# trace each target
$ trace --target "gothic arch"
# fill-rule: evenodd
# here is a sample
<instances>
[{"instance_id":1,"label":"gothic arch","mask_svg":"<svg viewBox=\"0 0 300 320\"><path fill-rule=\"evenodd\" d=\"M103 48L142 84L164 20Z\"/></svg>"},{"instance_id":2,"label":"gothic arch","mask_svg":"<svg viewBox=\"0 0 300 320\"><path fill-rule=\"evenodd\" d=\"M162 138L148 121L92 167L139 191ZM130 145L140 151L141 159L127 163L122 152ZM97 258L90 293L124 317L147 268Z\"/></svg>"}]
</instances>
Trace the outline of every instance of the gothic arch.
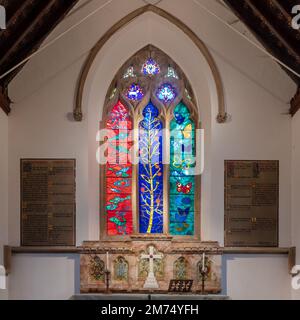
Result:
<instances>
[{"instance_id":1,"label":"gothic arch","mask_svg":"<svg viewBox=\"0 0 300 320\"><path fill-rule=\"evenodd\" d=\"M132 12L113 25L99 40L92 49L83 67L79 80L76 95L76 105L73 113L75 121L82 121L83 92L90 70L97 55L110 38L111 39L114 34L138 17L147 12L152 12L167 20L180 29L183 33L187 35L200 51L207 62L210 68L216 87L218 99L218 110L217 121L220 123L225 123L227 116L225 105L224 90L220 73L213 57L204 43L189 27L177 18L164 10L153 5L147 5Z\"/></svg>"}]
</instances>

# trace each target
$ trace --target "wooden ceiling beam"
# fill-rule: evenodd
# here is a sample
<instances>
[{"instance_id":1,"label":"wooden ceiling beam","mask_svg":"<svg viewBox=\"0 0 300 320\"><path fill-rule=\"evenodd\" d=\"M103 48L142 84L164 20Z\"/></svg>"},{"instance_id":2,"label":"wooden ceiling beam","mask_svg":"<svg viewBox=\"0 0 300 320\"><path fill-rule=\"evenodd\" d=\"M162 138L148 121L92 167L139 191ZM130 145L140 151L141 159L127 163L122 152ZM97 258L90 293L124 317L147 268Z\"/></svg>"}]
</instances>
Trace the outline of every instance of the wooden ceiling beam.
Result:
<instances>
[{"instance_id":1,"label":"wooden ceiling beam","mask_svg":"<svg viewBox=\"0 0 300 320\"><path fill-rule=\"evenodd\" d=\"M265 24L272 34L276 36L276 37L279 41L281 43L285 46L288 51L294 58L298 63L299 61L299 52L295 51L295 50L286 40L277 30L277 29L273 27L273 26L266 18L262 13L256 6L252 4L250 0L245 0L245 2L257 17Z\"/></svg>"},{"instance_id":2,"label":"wooden ceiling beam","mask_svg":"<svg viewBox=\"0 0 300 320\"><path fill-rule=\"evenodd\" d=\"M15 51L21 43L26 36L27 36L36 29L37 29L41 21L43 21L43 17L48 13L52 6L56 4L58 2L55 0L51 0L44 8L35 18L31 24L18 36L14 43L5 54L1 57L0 61L0 65L3 65L8 59Z\"/></svg>"},{"instance_id":3,"label":"wooden ceiling beam","mask_svg":"<svg viewBox=\"0 0 300 320\"><path fill-rule=\"evenodd\" d=\"M293 117L296 114L300 108L300 87L298 87L298 89L295 95L291 101L291 107L290 112Z\"/></svg>"},{"instance_id":4,"label":"wooden ceiling beam","mask_svg":"<svg viewBox=\"0 0 300 320\"><path fill-rule=\"evenodd\" d=\"M277 8L283 15L288 22L291 23L292 19L291 15L290 15L278 0L272 0L271 4L277 7Z\"/></svg>"},{"instance_id":5,"label":"wooden ceiling beam","mask_svg":"<svg viewBox=\"0 0 300 320\"><path fill-rule=\"evenodd\" d=\"M0 108L8 115L10 112L11 111L10 106L11 101L10 100L7 93L7 89L6 89L1 86L0 87Z\"/></svg>"},{"instance_id":6,"label":"wooden ceiling beam","mask_svg":"<svg viewBox=\"0 0 300 320\"><path fill-rule=\"evenodd\" d=\"M11 26L14 22L15 23L18 18L25 10L28 5L32 5L32 1L29 1L23 0L23 2L14 13L7 22L6 26L6 30L8 30Z\"/></svg>"}]
</instances>

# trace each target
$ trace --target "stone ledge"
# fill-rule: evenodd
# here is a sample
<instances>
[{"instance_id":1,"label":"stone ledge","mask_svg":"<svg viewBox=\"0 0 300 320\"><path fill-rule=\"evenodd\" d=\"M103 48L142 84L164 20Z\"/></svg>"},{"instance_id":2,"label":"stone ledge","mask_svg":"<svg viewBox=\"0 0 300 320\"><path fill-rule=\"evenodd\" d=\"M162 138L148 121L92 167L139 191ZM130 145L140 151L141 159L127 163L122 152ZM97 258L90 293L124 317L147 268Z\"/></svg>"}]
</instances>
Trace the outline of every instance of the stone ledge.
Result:
<instances>
[{"instance_id":1,"label":"stone ledge","mask_svg":"<svg viewBox=\"0 0 300 320\"><path fill-rule=\"evenodd\" d=\"M231 300L230 297L222 295L202 295L180 294L182 295L176 294L82 294L78 295L75 295L70 298L70 300L106 300L110 301L117 300L158 300L156 301L165 300L163 301L170 300L195 300L193 301L200 300Z\"/></svg>"}]
</instances>

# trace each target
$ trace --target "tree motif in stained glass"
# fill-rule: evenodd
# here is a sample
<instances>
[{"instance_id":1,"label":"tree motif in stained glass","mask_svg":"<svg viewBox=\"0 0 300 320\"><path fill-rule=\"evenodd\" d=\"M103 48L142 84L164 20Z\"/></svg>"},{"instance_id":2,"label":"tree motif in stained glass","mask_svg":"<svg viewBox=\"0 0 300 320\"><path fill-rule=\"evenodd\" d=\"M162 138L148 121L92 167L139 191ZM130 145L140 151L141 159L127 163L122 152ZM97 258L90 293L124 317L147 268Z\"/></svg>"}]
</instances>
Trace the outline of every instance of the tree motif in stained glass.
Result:
<instances>
[{"instance_id":1,"label":"tree motif in stained glass","mask_svg":"<svg viewBox=\"0 0 300 320\"><path fill-rule=\"evenodd\" d=\"M166 103L173 101L176 97L177 96L176 89L170 84L163 84L162 86L158 88L157 93L157 95L158 99Z\"/></svg>"},{"instance_id":2,"label":"tree motif in stained glass","mask_svg":"<svg viewBox=\"0 0 300 320\"><path fill-rule=\"evenodd\" d=\"M119 101L113 108L109 115L106 126L107 128L107 148L108 154L106 159L107 163L106 168L106 199L105 206L107 217L107 234L111 236L118 235L126 235L131 234L133 230L132 219L132 201L131 197L132 189L132 166L129 160L129 151L132 145L132 121L127 107L125 106Z\"/></svg>"},{"instance_id":3,"label":"tree motif in stained glass","mask_svg":"<svg viewBox=\"0 0 300 320\"><path fill-rule=\"evenodd\" d=\"M158 63L153 59L151 58L149 58L144 64L142 68L142 73L145 75L156 75L160 73L160 67Z\"/></svg>"},{"instance_id":4,"label":"tree motif in stained glass","mask_svg":"<svg viewBox=\"0 0 300 320\"><path fill-rule=\"evenodd\" d=\"M139 217L140 233L156 234L163 233L163 175L162 152L162 123L158 118L159 112L157 108L150 102L143 111L143 119L140 123L139 128Z\"/></svg>"},{"instance_id":5,"label":"tree motif in stained glass","mask_svg":"<svg viewBox=\"0 0 300 320\"><path fill-rule=\"evenodd\" d=\"M194 231L195 183L194 171L195 163L195 127L194 123L190 118L190 113L187 107L182 102L174 109L174 120L172 120L170 128L171 130L170 171L170 233L173 235L193 235Z\"/></svg>"},{"instance_id":6,"label":"tree motif in stained glass","mask_svg":"<svg viewBox=\"0 0 300 320\"><path fill-rule=\"evenodd\" d=\"M141 85L133 83L128 89L126 95L129 100L137 101L141 100L144 96L144 94L143 89L139 86Z\"/></svg>"}]
</instances>

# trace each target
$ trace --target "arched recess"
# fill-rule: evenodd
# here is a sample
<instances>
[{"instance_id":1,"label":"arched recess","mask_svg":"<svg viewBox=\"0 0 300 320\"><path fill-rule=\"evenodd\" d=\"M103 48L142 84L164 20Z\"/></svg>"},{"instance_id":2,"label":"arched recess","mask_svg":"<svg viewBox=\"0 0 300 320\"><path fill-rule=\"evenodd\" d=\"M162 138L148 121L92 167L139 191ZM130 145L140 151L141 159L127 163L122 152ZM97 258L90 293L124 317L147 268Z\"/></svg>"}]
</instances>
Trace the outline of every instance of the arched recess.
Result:
<instances>
[{"instance_id":1,"label":"arched recess","mask_svg":"<svg viewBox=\"0 0 300 320\"><path fill-rule=\"evenodd\" d=\"M83 94L86 82L91 68L98 54L103 47L118 31L143 14L149 12L156 14L165 19L180 29L183 33L187 35L200 51L208 64L215 83L218 100L218 113L216 118L219 123L223 123L227 121L227 116L225 104L224 89L220 73L213 57L204 43L189 27L176 17L162 9L153 5L147 5L132 12L113 25L99 40L92 49L82 69L78 84L76 95L76 102L73 114L76 121L82 121L83 115L82 109L83 107Z\"/></svg>"},{"instance_id":2,"label":"arched recess","mask_svg":"<svg viewBox=\"0 0 300 320\"><path fill-rule=\"evenodd\" d=\"M99 129L99 121L103 121L106 96L111 83L121 66L138 51L150 44L164 52L179 66L187 77L193 89L200 119L201 127L205 133L205 142L204 151L205 169L201 178L201 211L202 219L201 228L202 240L210 240L211 220L211 169L212 141L213 137L212 130L215 120L215 116L218 112L218 97L214 79L210 68L202 53L189 37L166 19L151 12L146 12L129 23L111 37L97 54L90 68L84 88L83 97L83 104L86 108L84 114L85 121L81 124L88 130L88 196L89 212L88 216L89 240L99 239L99 197L100 187L99 180L100 168L98 163L95 159L100 139L97 134Z\"/></svg>"}]
</instances>

